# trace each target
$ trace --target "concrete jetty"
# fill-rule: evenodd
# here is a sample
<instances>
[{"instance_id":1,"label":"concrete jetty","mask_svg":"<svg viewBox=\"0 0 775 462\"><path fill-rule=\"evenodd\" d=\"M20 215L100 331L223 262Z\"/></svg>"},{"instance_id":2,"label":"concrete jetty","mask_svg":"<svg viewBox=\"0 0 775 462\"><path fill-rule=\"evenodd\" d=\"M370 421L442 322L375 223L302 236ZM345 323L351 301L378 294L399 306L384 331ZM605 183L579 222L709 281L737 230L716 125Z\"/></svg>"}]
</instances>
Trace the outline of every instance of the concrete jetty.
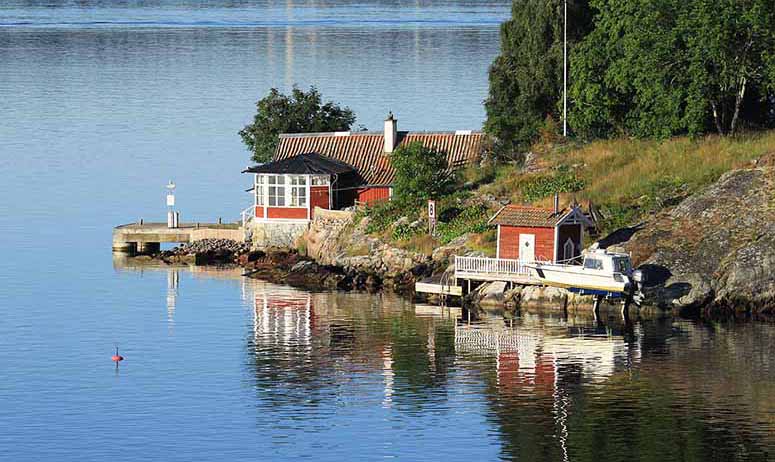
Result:
<instances>
[{"instance_id":1,"label":"concrete jetty","mask_svg":"<svg viewBox=\"0 0 775 462\"><path fill-rule=\"evenodd\" d=\"M229 239L239 241L245 240L245 232L239 223L220 224L216 223L183 223L174 228L170 228L167 223L134 223L117 226L113 229L112 248L113 252L136 253L151 253L159 251L161 243L188 243L206 239Z\"/></svg>"}]
</instances>

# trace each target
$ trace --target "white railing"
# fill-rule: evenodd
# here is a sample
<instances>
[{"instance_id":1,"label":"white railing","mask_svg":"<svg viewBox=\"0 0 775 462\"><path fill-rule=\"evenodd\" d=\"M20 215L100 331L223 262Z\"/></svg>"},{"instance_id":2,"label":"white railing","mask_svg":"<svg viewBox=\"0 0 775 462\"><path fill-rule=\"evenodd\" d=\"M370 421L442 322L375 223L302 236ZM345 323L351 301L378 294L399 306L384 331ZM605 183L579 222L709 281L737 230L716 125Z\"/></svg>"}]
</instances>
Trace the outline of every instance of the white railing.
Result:
<instances>
[{"instance_id":1,"label":"white railing","mask_svg":"<svg viewBox=\"0 0 775 462\"><path fill-rule=\"evenodd\" d=\"M524 261L511 259L488 258L482 257L471 257L455 256L455 273L480 273L496 275L498 274L509 275L529 275L529 269Z\"/></svg>"},{"instance_id":2,"label":"white railing","mask_svg":"<svg viewBox=\"0 0 775 462\"><path fill-rule=\"evenodd\" d=\"M255 218L255 206L252 206L245 209L241 212L242 226L245 227L248 221L249 221Z\"/></svg>"}]
</instances>

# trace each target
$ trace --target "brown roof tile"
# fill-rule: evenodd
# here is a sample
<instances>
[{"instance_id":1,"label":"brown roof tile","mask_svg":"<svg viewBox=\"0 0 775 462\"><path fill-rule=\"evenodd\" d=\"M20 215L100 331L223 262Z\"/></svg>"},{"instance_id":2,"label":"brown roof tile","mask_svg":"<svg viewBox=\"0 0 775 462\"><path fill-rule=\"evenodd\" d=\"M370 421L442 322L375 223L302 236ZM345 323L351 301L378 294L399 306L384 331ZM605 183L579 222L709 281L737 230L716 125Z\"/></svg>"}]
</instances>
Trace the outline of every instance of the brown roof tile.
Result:
<instances>
[{"instance_id":1,"label":"brown roof tile","mask_svg":"<svg viewBox=\"0 0 775 462\"><path fill-rule=\"evenodd\" d=\"M556 214L552 209L546 209L533 207L513 205L508 205L500 210L491 220L491 224L513 226L536 227L555 227L560 220L567 214L567 210L563 210Z\"/></svg>"},{"instance_id":2,"label":"brown roof tile","mask_svg":"<svg viewBox=\"0 0 775 462\"><path fill-rule=\"evenodd\" d=\"M382 132L353 132L345 134L334 133L288 134L280 135L280 142L274 156L275 161L285 159L307 153L317 153L335 159L353 166L360 176L364 184L375 185L391 185L396 175L390 164L389 155L383 152L384 141ZM434 148L447 153L449 164L455 169L478 158L482 149L483 133L466 131L437 133L425 132L398 132L398 146L420 140L425 146Z\"/></svg>"}]
</instances>

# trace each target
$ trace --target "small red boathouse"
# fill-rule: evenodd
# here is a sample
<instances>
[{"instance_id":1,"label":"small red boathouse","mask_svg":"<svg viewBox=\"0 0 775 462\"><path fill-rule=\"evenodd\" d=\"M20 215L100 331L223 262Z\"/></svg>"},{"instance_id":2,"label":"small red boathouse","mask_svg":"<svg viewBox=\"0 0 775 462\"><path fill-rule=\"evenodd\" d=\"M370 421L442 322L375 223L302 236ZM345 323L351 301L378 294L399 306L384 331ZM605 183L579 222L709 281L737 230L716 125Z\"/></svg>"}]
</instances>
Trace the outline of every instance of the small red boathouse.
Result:
<instances>
[{"instance_id":1,"label":"small red boathouse","mask_svg":"<svg viewBox=\"0 0 775 462\"><path fill-rule=\"evenodd\" d=\"M594 226L577 205L558 211L548 209L515 205L504 206L489 222L497 225L497 259L512 259L529 262L536 261L568 261L579 257L583 248L583 232L585 228Z\"/></svg>"}]
</instances>

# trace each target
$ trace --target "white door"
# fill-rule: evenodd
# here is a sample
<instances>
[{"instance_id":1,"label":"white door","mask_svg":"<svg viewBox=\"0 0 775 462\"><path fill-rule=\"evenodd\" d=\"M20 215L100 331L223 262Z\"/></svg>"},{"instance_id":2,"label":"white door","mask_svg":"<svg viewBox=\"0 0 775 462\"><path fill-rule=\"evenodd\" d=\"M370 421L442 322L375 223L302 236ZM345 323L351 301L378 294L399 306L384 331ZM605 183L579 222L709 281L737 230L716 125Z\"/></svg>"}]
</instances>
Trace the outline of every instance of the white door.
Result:
<instances>
[{"instance_id":1,"label":"white door","mask_svg":"<svg viewBox=\"0 0 775 462\"><path fill-rule=\"evenodd\" d=\"M535 261L535 235L531 234L519 234L519 260L524 261L530 262Z\"/></svg>"}]
</instances>

